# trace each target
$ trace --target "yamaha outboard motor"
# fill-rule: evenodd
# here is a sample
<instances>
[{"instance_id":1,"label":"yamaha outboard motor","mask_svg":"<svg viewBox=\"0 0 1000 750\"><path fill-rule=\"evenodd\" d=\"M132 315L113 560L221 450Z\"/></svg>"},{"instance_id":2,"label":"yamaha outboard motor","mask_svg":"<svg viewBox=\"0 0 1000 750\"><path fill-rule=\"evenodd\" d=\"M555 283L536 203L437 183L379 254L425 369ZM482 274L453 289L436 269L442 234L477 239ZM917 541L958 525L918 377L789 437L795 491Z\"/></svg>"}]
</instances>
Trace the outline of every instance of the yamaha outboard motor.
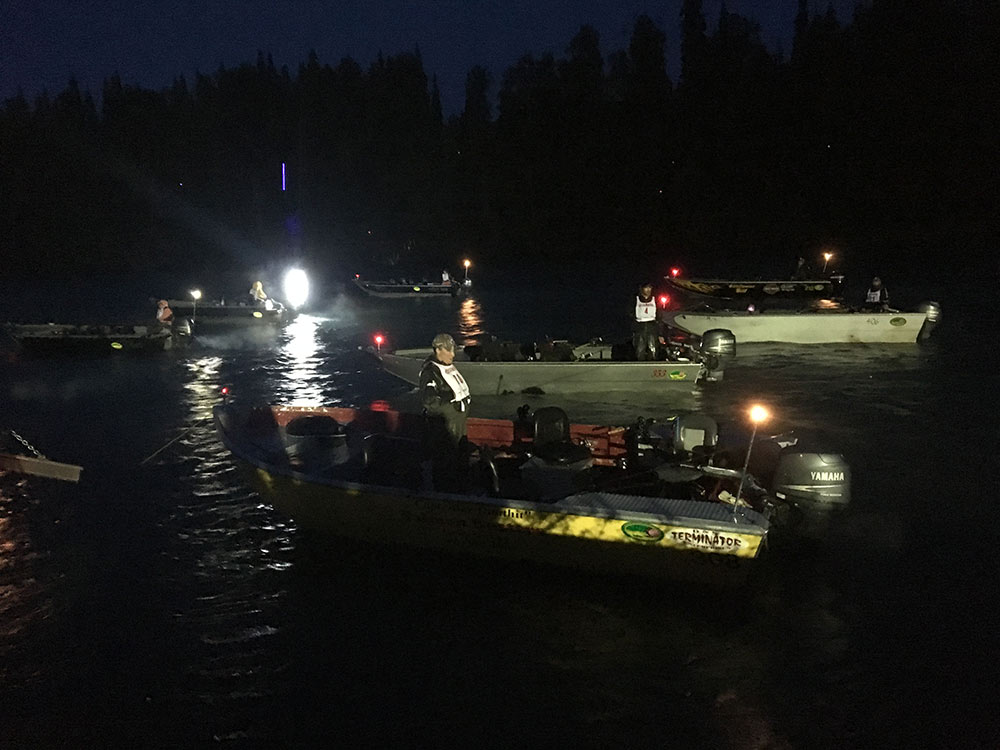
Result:
<instances>
[{"instance_id":1,"label":"yamaha outboard motor","mask_svg":"<svg viewBox=\"0 0 1000 750\"><path fill-rule=\"evenodd\" d=\"M707 381L712 382L721 381L723 377L724 365L726 361L735 356L736 352L736 340L734 334L729 329L710 329L701 336L698 349L702 355L708 372Z\"/></svg>"},{"instance_id":2,"label":"yamaha outboard motor","mask_svg":"<svg viewBox=\"0 0 1000 750\"><path fill-rule=\"evenodd\" d=\"M776 498L799 510L806 527L816 531L824 531L831 514L843 509L849 504L851 475L850 468L843 456L839 454L797 452L793 447L781 453L773 478L772 491Z\"/></svg>"},{"instance_id":3,"label":"yamaha outboard motor","mask_svg":"<svg viewBox=\"0 0 1000 750\"><path fill-rule=\"evenodd\" d=\"M925 319L918 335L918 340L923 341L930 337L932 332L940 318L941 312L940 304L932 301L927 301L918 306L917 311L925 314Z\"/></svg>"}]
</instances>

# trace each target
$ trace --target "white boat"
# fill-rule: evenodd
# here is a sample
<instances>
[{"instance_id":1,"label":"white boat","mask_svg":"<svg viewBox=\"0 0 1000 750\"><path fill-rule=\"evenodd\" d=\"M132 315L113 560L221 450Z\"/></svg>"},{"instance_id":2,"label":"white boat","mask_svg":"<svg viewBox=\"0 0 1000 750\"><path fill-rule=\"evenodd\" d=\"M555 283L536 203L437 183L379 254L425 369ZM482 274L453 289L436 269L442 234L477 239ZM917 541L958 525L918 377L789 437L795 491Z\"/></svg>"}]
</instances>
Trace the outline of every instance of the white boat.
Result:
<instances>
[{"instance_id":1,"label":"white boat","mask_svg":"<svg viewBox=\"0 0 1000 750\"><path fill-rule=\"evenodd\" d=\"M841 309L797 311L698 311L684 310L663 312L662 319L667 325L693 335L702 335L709 330L723 328L731 331L739 343L779 342L797 344L860 343L912 343L928 338L941 312L935 303L926 303L923 312L870 312Z\"/></svg>"},{"instance_id":2,"label":"white boat","mask_svg":"<svg viewBox=\"0 0 1000 750\"><path fill-rule=\"evenodd\" d=\"M698 383L719 381L723 378L722 359L712 356L702 356L692 353L691 357L677 360L631 361L612 360L610 346L592 343L573 348L571 361L473 361L464 347L457 351L455 360L473 395L501 395L507 393L544 393L561 394L618 391L656 391L685 386L693 387ZM430 348L418 348L378 354L384 368L389 373L413 385L419 385L419 375L424 362L431 354Z\"/></svg>"}]
</instances>

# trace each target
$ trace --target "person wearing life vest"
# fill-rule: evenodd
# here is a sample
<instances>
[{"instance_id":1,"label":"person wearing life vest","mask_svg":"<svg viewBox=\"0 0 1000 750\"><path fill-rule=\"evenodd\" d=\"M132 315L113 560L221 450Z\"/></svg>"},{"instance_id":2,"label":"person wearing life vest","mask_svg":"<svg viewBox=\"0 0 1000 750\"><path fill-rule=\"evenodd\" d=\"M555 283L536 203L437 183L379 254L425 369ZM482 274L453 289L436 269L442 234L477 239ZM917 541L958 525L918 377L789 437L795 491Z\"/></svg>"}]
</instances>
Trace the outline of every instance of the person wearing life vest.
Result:
<instances>
[{"instance_id":1,"label":"person wearing life vest","mask_svg":"<svg viewBox=\"0 0 1000 750\"><path fill-rule=\"evenodd\" d=\"M879 277L874 277L870 286L866 293L863 309L869 311L875 311L882 312L890 310L888 293Z\"/></svg>"},{"instance_id":2,"label":"person wearing life vest","mask_svg":"<svg viewBox=\"0 0 1000 750\"><path fill-rule=\"evenodd\" d=\"M158 301L157 306L156 319L158 323L164 326L170 326L173 321L173 314L166 300L162 299Z\"/></svg>"},{"instance_id":3,"label":"person wearing life vest","mask_svg":"<svg viewBox=\"0 0 1000 750\"><path fill-rule=\"evenodd\" d=\"M651 283L643 283L639 289L639 293L635 298L635 302L633 314L633 341L636 353L637 359L641 361L656 359L659 325L656 301L653 296L653 288Z\"/></svg>"},{"instance_id":4,"label":"person wearing life vest","mask_svg":"<svg viewBox=\"0 0 1000 750\"><path fill-rule=\"evenodd\" d=\"M455 341L451 335L443 333L435 336L432 341L432 353L425 361L420 373L418 389L420 393L425 414L428 418L428 447L430 451L435 489L442 490L460 489L463 479L462 465L467 449L466 433L468 410L471 399L469 387L454 363L456 351Z\"/></svg>"}]
</instances>

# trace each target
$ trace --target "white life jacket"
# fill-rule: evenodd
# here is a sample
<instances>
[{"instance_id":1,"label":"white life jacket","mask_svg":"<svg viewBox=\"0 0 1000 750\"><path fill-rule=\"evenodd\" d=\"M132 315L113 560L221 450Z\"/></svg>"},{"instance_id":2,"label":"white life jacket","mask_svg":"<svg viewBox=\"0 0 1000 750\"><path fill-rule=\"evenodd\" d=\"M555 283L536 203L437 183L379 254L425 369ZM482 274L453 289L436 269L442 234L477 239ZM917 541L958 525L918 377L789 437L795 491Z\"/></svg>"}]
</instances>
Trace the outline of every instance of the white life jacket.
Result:
<instances>
[{"instance_id":1,"label":"white life jacket","mask_svg":"<svg viewBox=\"0 0 1000 750\"><path fill-rule=\"evenodd\" d=\"M638 296L636 297L635 320L638 322L648 322L656 320L656 305L655 298L651 298L648 302L643 300Z\"/></svg>"},{"instance_id":2,"label":"white life jacket","mask_svg":"<svg viewBox=\"0 0 1000 750\"><path fill-rule=\"evenodd\" d=\"M866 299L867 303L879 303L882 301L882 297L883 287L878 289L869 288Z\"/></svg>"},{"instance_id":3,"label":"white life jacket","mask_svg":"<svg viewBox=\"0 0 1000 750\"><path fill-rule=\"evenodd\" d=\"M454 364L446 366L434 360L430 360L436 365L444 380L450 387L455 395L451 402L461 402L469 399L471 394L468 386L462 375Z\"/></svg>"}]
</instances>

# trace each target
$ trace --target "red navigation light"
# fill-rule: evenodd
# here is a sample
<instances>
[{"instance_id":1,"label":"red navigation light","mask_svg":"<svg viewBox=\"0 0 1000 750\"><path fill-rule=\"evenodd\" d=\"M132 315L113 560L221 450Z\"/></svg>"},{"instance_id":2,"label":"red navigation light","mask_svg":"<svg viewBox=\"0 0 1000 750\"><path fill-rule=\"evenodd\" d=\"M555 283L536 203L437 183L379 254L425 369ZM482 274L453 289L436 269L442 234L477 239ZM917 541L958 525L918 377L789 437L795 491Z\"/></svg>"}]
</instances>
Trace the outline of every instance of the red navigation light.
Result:
<instances>
[{"instance_id":1,"label":"red navigation light","mask_svg":"<svg viewBox=\"0 0 1000 750\"><path fill-rule=\"evenodd\" d=\"M360 274L356 273L355 275L355 279L360 279Z\"/></svg>"},{"instance_id":2,"label":"red navigation light","mask_svg":"<svg viewBox=\"0 0 1000 750\"><path fill-rule=\"evenodd\" d=\"M223 396L227 396L229 394L230 390L229 386L225 386L221 388L221 393Z\"/></svg>"},{"instance_id":3,"label":"red navigation light","mask_svg":"<svg viewBox=\"0 0 1000 750\"><path fill-rule=\"evenodd\" d=\"M679 276L681 272L680 268L676 267L672 267L670 270L670 275L675 278Z\"/></svg>"},{"instance_id":4,"label":"red navigation light","mask_svg":"<svg viewBox=\"0 0 1000 750\"><path fill-rule=\"evenodd\" d=\"M382 334L375 334L374 339L375 343L380 346L384 341L384 338Z\"/></svg>"},{"instance_id":5,"label":"red navigation light","mask_svg":"<svg viewBox=\"0 0 1000 750\"><path fill-rule=\"evenodd\" d=\"M666 294L662 294L659 298L660 306L664 308L666 307L670 300L670 296Z\"/></svg>"}]
</instances>

